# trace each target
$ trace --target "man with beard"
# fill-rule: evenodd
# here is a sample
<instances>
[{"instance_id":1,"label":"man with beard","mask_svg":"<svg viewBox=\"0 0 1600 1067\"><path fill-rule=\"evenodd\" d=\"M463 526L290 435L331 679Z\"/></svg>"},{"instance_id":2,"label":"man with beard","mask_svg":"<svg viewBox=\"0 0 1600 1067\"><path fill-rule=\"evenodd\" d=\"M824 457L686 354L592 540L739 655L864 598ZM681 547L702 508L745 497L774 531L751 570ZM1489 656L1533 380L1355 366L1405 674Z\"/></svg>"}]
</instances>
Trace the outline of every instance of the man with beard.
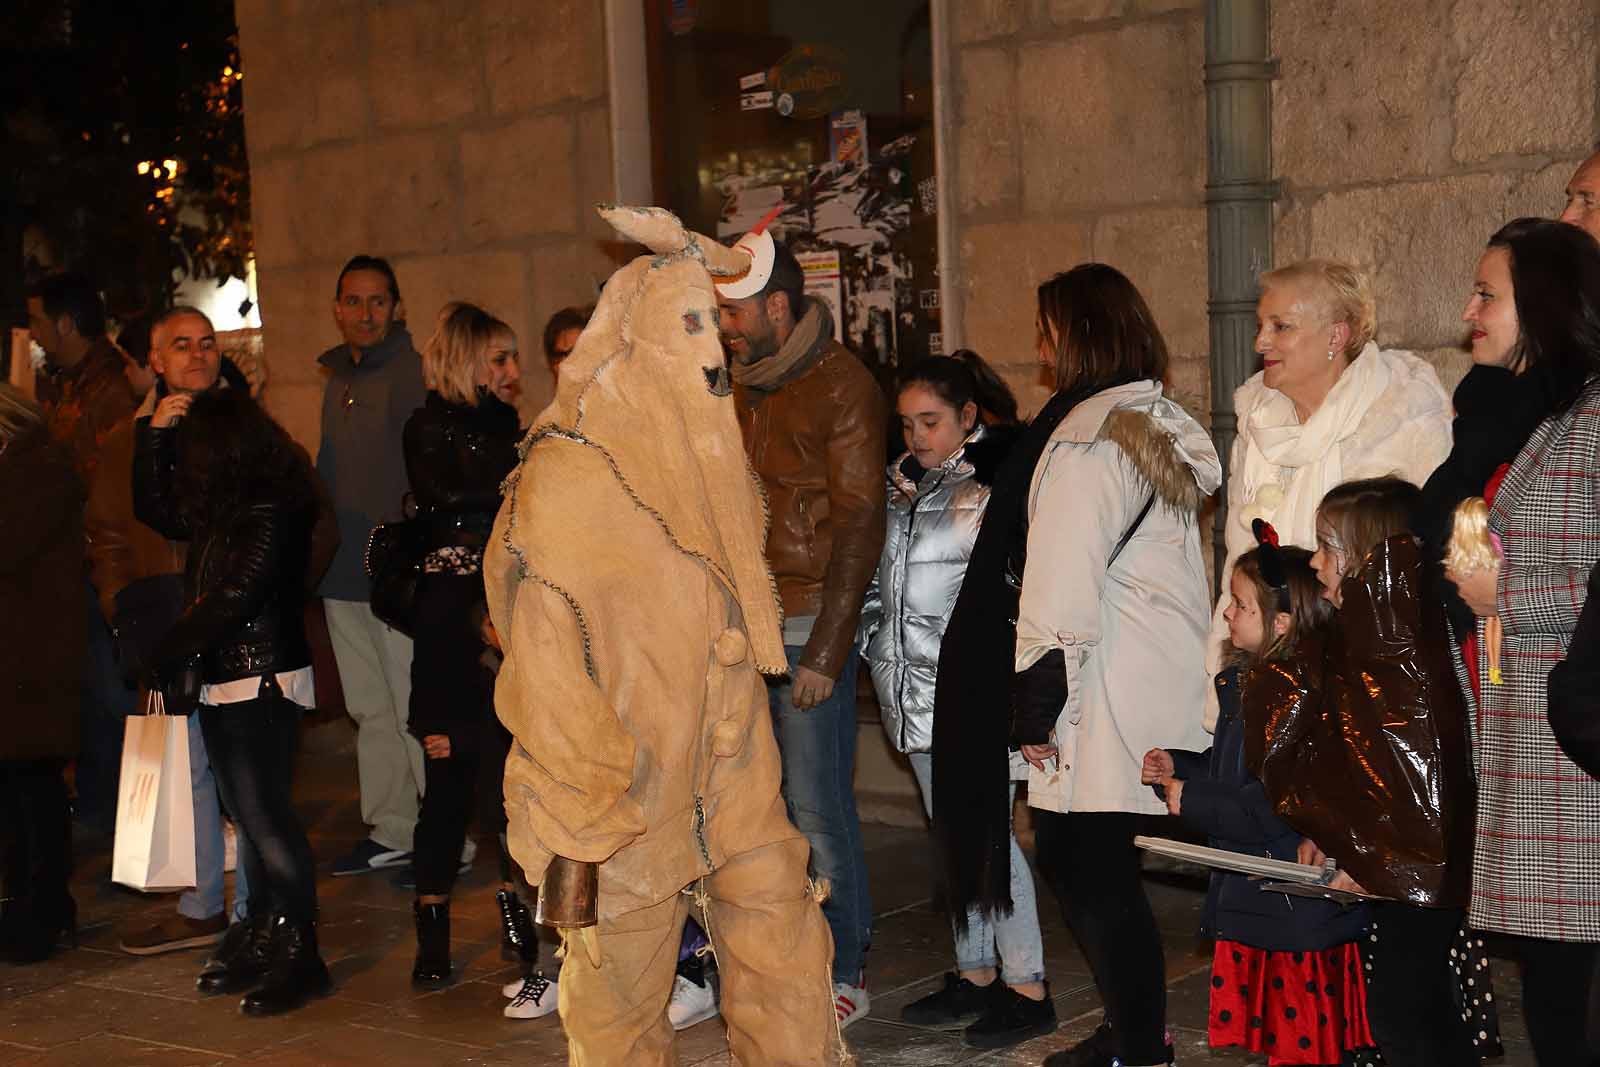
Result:
<instances>
[{"instance_id":1,"label":"man with beard","mask_svg":"<svg viewBox=\"0 0 1600 1067\"><path fill-rule=\"evenodd\" d=\"M873 913L852 782L856 747L856 631L866 590L877 565L884 536L885 404L880 390L860 360L836 340L828 306L803 294L804 275L794 256L762 230L740 240L755 264L747 276L718 285L721 338L729 355L737 412L749 457L767 492L771 514L767 553L785 611L783 639L790 675L769 685L770 706L783 760L783 789L790 817L810 842L812 871L831 888L823 909L833 935L836 1014L842 1027L868 1014L863 968Z\"/></svg>"}]
</instances>

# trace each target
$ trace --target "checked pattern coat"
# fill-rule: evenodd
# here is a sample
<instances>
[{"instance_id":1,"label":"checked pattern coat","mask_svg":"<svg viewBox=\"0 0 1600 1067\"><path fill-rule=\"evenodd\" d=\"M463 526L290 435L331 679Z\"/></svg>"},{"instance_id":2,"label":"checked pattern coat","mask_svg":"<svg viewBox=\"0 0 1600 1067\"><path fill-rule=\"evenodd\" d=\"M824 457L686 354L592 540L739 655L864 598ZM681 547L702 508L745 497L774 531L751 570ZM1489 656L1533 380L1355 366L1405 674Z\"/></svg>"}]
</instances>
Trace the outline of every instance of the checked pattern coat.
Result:
<instances>
[{"instance_id":1,"label":"checked pattern coat","mask_svg":"<svg viewBox=\"0 0 1600 1067\"><path fill-rule=\"evenodd\" d=\"M1485 657L1479 657L1479 699L1472 718L1479 796L1470 921L1475 928L1562 941L1600 941L1600 783L1572 763L1560 750L1546 718L1548 673L1564 656L1586 596L1588 575L1600 556L1600 379L1592 379L1569 412L1545 420L1530 437L1501 485L1488 521L1505 549L1498 585L1498 613L1503 625L1502 685L1490 685ZM1479 647L1483 646L1483 619L1478 619Z\"/></svg>"}]
</instances>

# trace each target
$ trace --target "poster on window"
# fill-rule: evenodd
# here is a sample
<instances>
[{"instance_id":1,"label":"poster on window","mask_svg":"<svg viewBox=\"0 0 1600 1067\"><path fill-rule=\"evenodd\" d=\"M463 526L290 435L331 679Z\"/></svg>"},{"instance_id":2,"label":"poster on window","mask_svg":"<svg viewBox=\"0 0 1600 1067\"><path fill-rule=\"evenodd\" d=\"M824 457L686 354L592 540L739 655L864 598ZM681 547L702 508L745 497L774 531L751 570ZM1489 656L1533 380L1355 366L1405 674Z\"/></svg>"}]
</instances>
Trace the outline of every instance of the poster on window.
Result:
<instances>
[{"instance_id":1,"label":"poster on window","mask_svg":"<svg viewBox=\"0 0 1600 1067\"><path fill-rule=\"evenodd\" d=\"M805 277L804 290L807 296L815 298L826 304L832 317L834 339L843 344L845 339L845 308L843 297L840 255L837 249L813 252L801 252L796 255Z\"/></svg>"}]
</instances>

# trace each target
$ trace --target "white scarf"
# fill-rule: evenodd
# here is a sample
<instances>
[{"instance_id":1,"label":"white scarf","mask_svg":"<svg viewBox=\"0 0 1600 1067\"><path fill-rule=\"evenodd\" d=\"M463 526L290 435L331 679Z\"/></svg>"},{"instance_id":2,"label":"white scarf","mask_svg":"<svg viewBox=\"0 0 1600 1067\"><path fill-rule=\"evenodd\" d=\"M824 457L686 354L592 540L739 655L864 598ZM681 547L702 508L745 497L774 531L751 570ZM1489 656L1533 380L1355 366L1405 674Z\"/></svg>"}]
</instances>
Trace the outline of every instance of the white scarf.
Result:
<instances>
[{"instance_id":1,"label":"white scarf","mask_svg":"<svg viewBox=\"0 0 1600 1067\"><path fill-rule=\"evenodd\" d=\"M1337 381L1319 408L1302 424L1289 397L1274 390L1265 390L1261 403L1248 413L1240 431L1245 443L1245 475L1254 495L1236 520L1248 537L1252 519L1262 517L1273 525L1284 545L1315 547L1317 509L1325 493L1345 480L1343 443L1356 432L1371 407L1389 389L1395 376L1391 358L1370 341Z\"/></svg>"}]
</instances>

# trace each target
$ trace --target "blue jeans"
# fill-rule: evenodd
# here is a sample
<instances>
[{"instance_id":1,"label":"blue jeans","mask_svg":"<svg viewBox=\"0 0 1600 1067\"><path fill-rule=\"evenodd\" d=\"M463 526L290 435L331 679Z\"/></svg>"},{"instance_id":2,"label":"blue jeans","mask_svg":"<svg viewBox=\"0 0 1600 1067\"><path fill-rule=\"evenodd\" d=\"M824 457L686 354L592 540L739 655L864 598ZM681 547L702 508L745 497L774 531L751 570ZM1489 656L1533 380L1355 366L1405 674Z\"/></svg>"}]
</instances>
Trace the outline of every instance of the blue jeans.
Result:
<instances>
[{"instance_id":1,"label":"blue jeans","mask_svg":"<svg viewBox=\"0 0 1600 1067\"><path fill-rule=\"evenodd\" d=\"M113 639L92 584L84 580L88 631L81 683L80 740L76 774L77 814L91 825L114 828L125 718L137 704L137 694L124 683L117 661Z\"/></svg>"},{"instance_id":2,"label":"blue jeans","mask_svg":"<svg viewBox=\"0 0 1600 1067\"><path fill-rule=\"evenodd\" d=\"M797 710L792 703L792 681L769 682L769 701L782 760L782 789L789 817L811 844L810 869L814 877L829 882L831 893L821 906L834 940L833 974L836 981L861 984L865 952L870 944L872 912L864 853L853 787L856 740L856 693L857 657L851 653L828 700L806 711ZM785 646L790 672L798 665L803 647Z\"/></svg>"},{"instance_id":3,"label":"blue jeans","mask_svg":"<svg viewBox=\"0 0 1600 1067\"><path fill-rule=\"evenodd\" d=\"M966 933L955 932L954 945L957 969L963 972L999 967L1001 980L1010 987L1044 980L1044 959L1035 888L1032 874L1013 832L1010 839L1010 890L1013 906L1011 914L988 921L977 907L968 912ZM926 812L932 818L932 753L909 753L908 759L920 790ZM1014 801L1016 785L1013 781L1010 794Z\"/></svg>"},{"instance_id":4,"label":"blue jeans","mask_svg":"<svg viewBox=\"0 0 1600 1067\"><path fill-rule=\"evenodd\" d=\"M219 794L203 738L199 713L189 715L187 727L196 855L196 887L182 893L178 906L179 914L194 919L206 919L222 913L225 907L224 882L225 848ZM240 832L236 837L238 852L235 874L235 897L229 921L238 921L247 917L249 893L246 852L251 847L246 836Z\"/></svg>"}]
</instances>

